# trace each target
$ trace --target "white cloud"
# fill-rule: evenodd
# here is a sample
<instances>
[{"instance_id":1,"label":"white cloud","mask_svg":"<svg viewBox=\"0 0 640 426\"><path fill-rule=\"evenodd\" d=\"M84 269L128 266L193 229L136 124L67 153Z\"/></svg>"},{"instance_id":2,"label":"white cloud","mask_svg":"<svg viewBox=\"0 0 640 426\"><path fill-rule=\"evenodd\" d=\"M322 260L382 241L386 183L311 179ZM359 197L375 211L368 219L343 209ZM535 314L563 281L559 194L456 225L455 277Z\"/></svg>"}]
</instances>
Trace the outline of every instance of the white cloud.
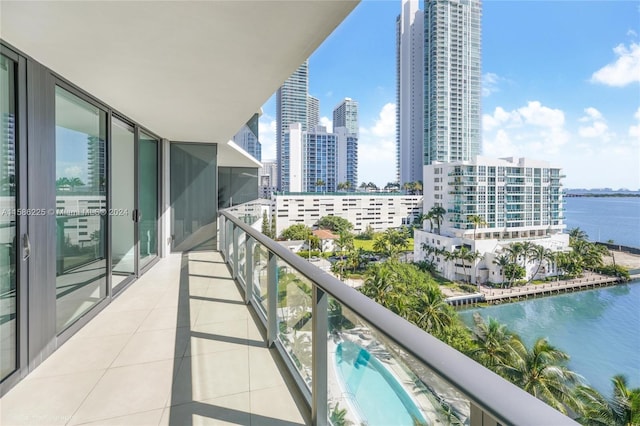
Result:
<instances>
[{"instance_id":1,"label":"white cloud","mask_svg":"<svg viewBox=\"0 0 640 426\"><path fill-rule=\"evenodd\" d=\"M525 123L542 127L555 128L564 126L564 112L558 109L554 109L544 106L538 101L528 102L527 106L519 108L517 111L524 119Z\"/></svg>"},{"instance_id":2,"label":"white cloud","mask_svg":"<svg viewBox=\"0 0 640 426\"><path fill-rule=\"evenodd\" d=\"M628 133L630 137L635 139L635 143L638 144L640 143L640 106L635 113L634 117L638 122L638 124L632 125L629 128L629 129Z\"/></svg>"},{"instance_id":3,"label":"white cloud","mask_svg":"<svg viewBox=\"0 0 640 426\"><path fill-rule=\"evenodd\" d=\"M320 125L326 127L327 131L327 132L331 133L333 130L333 124L332 120L325 116L320 118Z\"/></svg>"},{"instance_id":4,"label":"white cloud","mask_svg":"<svg viewBox=\"0 0 640 426\"><path fill-rule=\"evenodd\" d=\"M633 29L629 29L626 34L627 36L636 37L638 36L637 32L634 30Z\"/></svg>"},{"instance_id":5,"label":"white cloud","mask_svg":"<svg viewBox=\"0 0 640 426\"><path fill-rule=\"evenodd\" d=\"M640 174L628 172L637 169L640 156L640 107L634 114L636 121L628 129L629 137L618 137L624 133L610 127L602 113L595 107L584 108L584 115L571 125L566 122L564 111L545 106L540 102L530 102L525 106L508 111L500 107L483 117L483 154L492 157L520 156L548 161L563 168L567 178L564 183L566 187L587 187L640 188Z\"/></svg>"},{"instance_id":6,"label":"white cloud","mask_svg":"<svg viewBox=\"0 0 640 426\"><path fill-rule=\"evenodd\" d=\"M484 154L492 157L521 156L536 158L543 158L547 155L557 152L559 148L569 141L571 135L564 129L565 119L564 111L544 106L538 101L530 101L524 106L511 111L507 111L501 107L497 107L492 114L484 114L483 119L483 136Z\"/></svg>"},{"instance_id":7,"label":"white cloud","mask_svg":"<svg viewBox=\"0 0 640 426\"><path fill-rule=\"evenodd\" d=\"M502 78L497 75L498 74L492 73L486 73L482 75L482 96L487 97L496 92L500 91L498 84Z\"/></svg>"},{"instance_id":8,"label":"white cloud","mask_svg":"<svg viewBox=\"0 0 640 426\"><path fill-rule=\"evenodd\" d=\"M598 83L618 87L622 87L635 82L640 82L640 44L632 42L628 48L624 44L620 44L613 49L617 58L615 62L606 65L594 73L591 78L591 83Z\"/></svg>"},{"instance_id":9,"label":"white cloud","mask_svg":"<svg viewBox=\"0 0 640 426\"><path fill-rule=\"evenodd\" d=\"M373 182L382 187L389 182L395 181L396 163L396 147L395 136L396 130L395 113L396 107L395 103L387 103L382 108L374 123L368 127L360 127L360 134L358 152L358 177L359 181Z\"/></svg>"},{"instance_id":10,"label":"white cloud","mask_svg":"<svg viewBox=\"0 0 640 426\"><path fill-rule=\"evenodd\" d=\"M584 110L586 115L577 120L582 123L586 123L586 125L579 127L578 132L580 137L592 139L595 138L599 138L605 142L609 142L613 136L608 130L609 129L602 115L596 108L589 107Z\"/></svg>"},{"instance_id":11,"label":"white cloud","mask_svg":"<svg viewBox=\"0 0 640 426\"><path fill-rule=\"evenodd\" d=\"M263 114L259 120L259 140L261 144L262 154L262 160L269 160L276 159L276 120L267 114Z\"/></svg>"},{"instance_id":12,"label":"white cloud","mask_svg":"<svg viewBox=\"0 0 640 426\"><path fill-rule=\"evenodd\" d=\"M72 166L64 169L64 173L65 177L71 178L78 177L82 177L83 173L83 169L81 167L77 166Z\"/></svg>"}]
</instances>

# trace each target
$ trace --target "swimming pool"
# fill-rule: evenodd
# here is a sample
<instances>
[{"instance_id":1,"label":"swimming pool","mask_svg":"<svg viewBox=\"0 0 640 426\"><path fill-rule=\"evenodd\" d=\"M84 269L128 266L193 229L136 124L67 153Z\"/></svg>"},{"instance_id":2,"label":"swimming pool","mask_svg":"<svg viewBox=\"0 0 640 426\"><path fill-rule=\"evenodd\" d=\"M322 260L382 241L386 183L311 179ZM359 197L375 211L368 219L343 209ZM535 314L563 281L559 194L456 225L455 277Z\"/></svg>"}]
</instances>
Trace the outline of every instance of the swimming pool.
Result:
<instances>
[{"instance_id":1,"label":"swimming pool","mask_svg":"<svg viewBox=\"0 0 640 426\"><path fill-rule=\"evenodd\" d=\"M337 345L335 360L336 368L341 384L346 392L350 393L354 399L358 411L358 415L368 426L383 425L412 426L416 424L428 424L423 415L401 384L397 380L381 363L378 359L365 349L354 343L346 341Z\"/></svg>"}]
</instances>

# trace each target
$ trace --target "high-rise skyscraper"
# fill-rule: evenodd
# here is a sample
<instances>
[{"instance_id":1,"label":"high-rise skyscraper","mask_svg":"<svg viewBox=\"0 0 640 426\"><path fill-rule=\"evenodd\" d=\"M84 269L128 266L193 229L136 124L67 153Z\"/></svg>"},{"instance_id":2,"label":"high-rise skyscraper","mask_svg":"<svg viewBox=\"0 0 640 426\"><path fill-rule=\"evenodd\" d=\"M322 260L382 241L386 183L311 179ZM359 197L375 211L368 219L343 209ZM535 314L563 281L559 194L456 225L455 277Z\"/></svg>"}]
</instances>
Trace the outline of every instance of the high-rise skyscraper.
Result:
<instances>
[{"instance_id":1,"label":"high-rise skyscraper","mask_svg":"<svg viewBox=\"0 0 640 426\"><path fill-rule=\"evenodd\" d=\"M424 23L425 72L424 83L424 164L428 165L436 161L444 162L467 161L481 153L481 0L425 0Z\"/></svg>"},{"instance_id":2,"label":"high-rise skyscraper","mask_svg":"<svg viewBox=\"0 0 640 426\"><path fill-rule=\"evenodd\" d=\"M350 98L346 98L338 104L333 111L333 128L335 129L339 127L346 127L349 132L357 137L359 133L358 114L358 103Z\"/></svg>"},{"instance_id":3,"label":"high-rise skyscraper","mask_svg":"<svg viewBox=\"0 0 640 426\"><path fill-rule=\"evenodd\" d=\"M418 11L418 0L403 0L401 13L397 20L397 154L398 179L400 183L422 180L422 166L431 164L435 161L446 162L470 160L481 151L481 0L425 0L425 12Z\"/></svg>"},{"instance_id":4,"label":"high-rise skyscraper","mask_svg":"<svg viewBox=\"0 0 640 426\"><path fill-rule=\"evenodd\" d=\"M401 13L398 17L396 22L397 74L396 136L397 150L396 154L397 168L397 179L401 185L407 182L422 180L423 160L423 143L424 95L423 91L424 59L423 49L424 37L424 27L423 12L418 8L419 0L403 0Z\"/></svg>"},{"instance_id":5,"label":"high-rise skyscraper","mask_svg":"<svg viewBox=\"0 0 640 426\"><path fill-rule=\"evenodd\" d=\"M358 136L350 131L347 127L334 127L333 132L336 136L336 179L337 185L343 184L347 184L350 186L343 188L349 190L356 190L358 183Z\"/></svg>"},{"instance_id":6,"label":"high-rise skyscraper","mask_svg":"<svg viewBox=\"0 0 640 426\"><path fill-rule=\"evenodd\" d=\"M311 130L320 123L320 104L319 99L311 95L308 95L307 100L307 125L306 129Z\"/></svg>"},{"instance_id":7,"label":"high-rise skyscraper","mask_svg":"<svg viewBox=\"0 0 640 426\"><path fill-rule=\"evenodd\" d=\"M261 162L261 144L258 139L259 135L259 129L258 131L260 113L255 113L243 127L233 136L232 140L257 160Z\"/></svg>"},{"instance_id":8,"label":"high-rise skyscraper","mask_svg":"<svg viewBox=\"0 0 640 426\"><path fill-rule=\"evenodd\" d=\"M278 166L278 188L283 190L283 180L285 177L285 165L283 161L283 153L284 135L289 129L289 125L293 123L301 123L302 130L306 130L308 109L308 61L305 61L284 83L277 91L276 96L276 151Z\"/></svg>"}]
</instances>

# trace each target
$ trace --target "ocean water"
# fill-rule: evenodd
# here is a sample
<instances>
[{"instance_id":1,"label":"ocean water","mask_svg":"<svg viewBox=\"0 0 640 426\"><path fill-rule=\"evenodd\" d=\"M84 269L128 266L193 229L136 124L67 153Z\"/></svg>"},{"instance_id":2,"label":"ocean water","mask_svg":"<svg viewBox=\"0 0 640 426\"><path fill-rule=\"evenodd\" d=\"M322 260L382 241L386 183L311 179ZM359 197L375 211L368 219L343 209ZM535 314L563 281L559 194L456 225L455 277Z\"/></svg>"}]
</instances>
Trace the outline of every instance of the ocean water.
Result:
<instances>
[{"instance_id":1,"label":"ocean water","mask_svg":"<svg viewBox=\"0 0 640 426\"><path fill-rule=\"evenodd\" d=\"M604 242L611 240L618 244L640 248L640 197L567 197L565 201L565 222L568 230L572 228L578 227L587 232L590 240Z\"/></svg>"},{"instance_id":2,"label":"ocean water","mask_svg":"<svg viewBox=\"0 0 640 426\"><path fill-rule=\"evenodd\" d=\"M605 395L610 396L612 391L611 378L618 373L626 375L629 387L635 388L640 387L640 279L628 284L553 296L512 303L459 311L463 319L468 325L473 325L472 316L474 312L479 312L484 318L493 317L518 334L529 347L538 337L545 337L553 345L570 355L569 368L582 375L592 386Z\"/></svg>"}]
</instances>

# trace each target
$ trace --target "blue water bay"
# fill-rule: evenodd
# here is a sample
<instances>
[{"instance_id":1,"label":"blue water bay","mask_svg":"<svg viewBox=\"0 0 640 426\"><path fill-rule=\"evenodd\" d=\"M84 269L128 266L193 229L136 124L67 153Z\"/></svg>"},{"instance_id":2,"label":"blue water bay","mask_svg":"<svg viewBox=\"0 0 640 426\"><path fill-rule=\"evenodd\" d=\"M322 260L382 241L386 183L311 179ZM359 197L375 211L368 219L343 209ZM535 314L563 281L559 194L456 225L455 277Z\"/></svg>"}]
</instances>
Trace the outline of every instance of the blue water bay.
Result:
<instances>
[{"instance_id":1,"label":"blue water bay","mask_svg":"<svg viewBox=\"0 0 640 426\"><path fill-rule=\"evenodd\" d=\"M519 302L465 310L460 312L463 319L470 327L473 323L472 316L476 311L485 319L491 317L506 325L520 336L529 347L539 337L546 337L551 344L568 353L571 358L569 364L570 368L580 374L595 388L606 395L611 395L611 378L617 374L626 374L630 387L640 387L640 279L631 283L617 286L528 300Z\"/></svg>"}]
</instances>

